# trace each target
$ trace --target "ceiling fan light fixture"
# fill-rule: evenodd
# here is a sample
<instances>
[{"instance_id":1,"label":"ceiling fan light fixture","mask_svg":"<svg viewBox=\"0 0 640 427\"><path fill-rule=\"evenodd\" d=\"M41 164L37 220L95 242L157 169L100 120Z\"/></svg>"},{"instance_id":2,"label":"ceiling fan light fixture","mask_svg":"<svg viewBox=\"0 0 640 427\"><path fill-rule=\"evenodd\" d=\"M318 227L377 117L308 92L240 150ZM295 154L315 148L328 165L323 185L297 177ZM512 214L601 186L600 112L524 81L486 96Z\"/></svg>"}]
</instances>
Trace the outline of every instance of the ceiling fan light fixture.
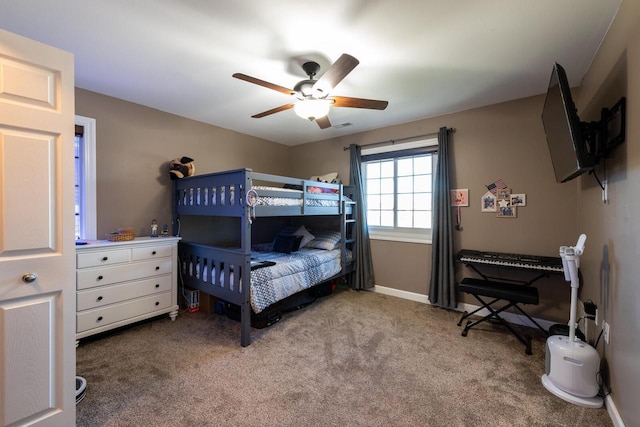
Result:
<instances>
[{"instance_id":1,"label":"ceiling fan light fixture","mask_svg":"<svg viewBox=\"0 0 640 427\"><path fill-rule=\"evenodd\" d=\"M308 97L312 96L315 80L304 80L299 82L294 86L293 91L296 92L296 96L300 99L304 99Z\"/></svg>"},{"instance_id":2,"label":"ceiling fan light fixture","mask_svg":"<svg viewBox=\"0 0 640 427\"><path fill-rule=\"evenodd\" d=\"M331 104L330 100L324 99L308 98L298 101L294 106L294 110L297 115L302 118L307 119L311 121L324 117L329 113L330 105Z\"/></svg>"},{"instance_id":3,"label":"ceiling fan light fixture","mask_svg":"<svg viewBox=\"0 0 640 427\"><path fill-rule=\"evenodd\" d=\"M318 80L314 79L320 69L318 63L311 61L305 62L302 67L308 78L297 83L292 90L282 86L240 73L233 73L233 77L242 80L297 98L284 105L250 116L254 118L260 118L291 109L300 117L317 123L321 130L333 127L327 115L331 106L353 108L383 110L389 105L387 101L339 96L328 96L331 92L360 62L349 54L342 54L322 75Z\"/></svg>"}]
</instances>

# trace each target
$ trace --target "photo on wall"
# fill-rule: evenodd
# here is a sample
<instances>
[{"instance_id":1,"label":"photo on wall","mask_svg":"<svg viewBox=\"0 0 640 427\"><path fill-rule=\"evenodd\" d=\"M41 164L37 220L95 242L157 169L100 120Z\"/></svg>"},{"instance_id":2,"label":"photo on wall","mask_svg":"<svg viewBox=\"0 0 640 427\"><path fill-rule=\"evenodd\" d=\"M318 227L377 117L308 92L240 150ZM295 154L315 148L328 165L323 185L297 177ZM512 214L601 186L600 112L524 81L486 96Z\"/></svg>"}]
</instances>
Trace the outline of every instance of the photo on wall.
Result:
<instances>
[{"instance_id":1,"label":"photo on wall","mask_svg":"<svg viewBox=\"0 0 640 427\"><path fill-rule=\"evenodd\" d=\"M516 218L517 214L517 208L510 205L510 201L509 197L504 199L498 199L497 202L498 206L497 211L497 217L502 218Z\"/></svg>"},{"instance_id":2,"label":"photo on wall","mask_svg":"<svg viewBox=\"0 0 640 427\"><path fill-rule=\"evenodd\" d=\"M451 206L456 207L465 206L469 206L469 189L454 189L450 191L450 196Z\"/></svg>"},{"instance_id":3,"label":"photo on wall","mask_svg":"<svg viewBox=\"0 0 640 427\"><path fill-rule=\"evenodd\" d=\"M523 207L521 206L526 206L526 194L521 193L519 194L511 194L510 197L510 205L515 207L518 206Z\"/></svg>"},{"instance_id":4,"label":"photo on wall","mask_svg":"<svg viewBox=\"0 0 640 427\"><path fill-rule=\"evenodd\" d=\"M496 195L489 191L488 191L481 197L481 212L493 212L493 213L497 212L497 202Z\"/></svg>"}]
</instances>

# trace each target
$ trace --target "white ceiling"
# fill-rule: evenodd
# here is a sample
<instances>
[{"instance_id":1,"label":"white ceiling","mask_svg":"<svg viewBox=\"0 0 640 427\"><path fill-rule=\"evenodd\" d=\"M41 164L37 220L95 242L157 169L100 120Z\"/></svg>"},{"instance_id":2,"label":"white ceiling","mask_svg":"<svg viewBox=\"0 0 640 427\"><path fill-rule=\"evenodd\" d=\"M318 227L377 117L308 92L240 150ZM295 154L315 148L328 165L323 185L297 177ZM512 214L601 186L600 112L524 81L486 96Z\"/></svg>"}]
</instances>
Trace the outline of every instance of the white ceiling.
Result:
<instances>
[{"instance_id":1,"label":"white ceiling","mask_svg":"<svg viewBox=\"0 0 640 427\"><path fill-rule=\"evenodd\" d=\"M545 93L553 62L563 65L573 86L578 86L618 9L622 0L324 0L320 1L298 0L0 0L0 27L74 53L76 64L76 86L289 146L330 138ZM291 109L258 120L249 116L291 102L287 95L231 77L236 71L289 88L306 77L299 64L306 58L316 60L325 71L344 52L358 58L361 63L332 91L333 95L386 100L390 103L385 111L333 107L329 117L333 126L351 122L350 126L321 130L316 124L300 118Z\"/></svg>"}]
</instances>

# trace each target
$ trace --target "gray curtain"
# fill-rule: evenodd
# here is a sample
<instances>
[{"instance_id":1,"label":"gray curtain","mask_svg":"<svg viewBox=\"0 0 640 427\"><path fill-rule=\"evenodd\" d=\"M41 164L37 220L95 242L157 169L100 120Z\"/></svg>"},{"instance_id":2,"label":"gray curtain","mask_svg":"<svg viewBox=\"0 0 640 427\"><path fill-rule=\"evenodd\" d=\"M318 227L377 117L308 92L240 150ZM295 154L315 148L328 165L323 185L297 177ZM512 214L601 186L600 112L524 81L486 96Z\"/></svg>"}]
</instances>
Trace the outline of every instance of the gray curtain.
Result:
<instances>
[{"instance_id":1,"label":"gray curtain","mask_svg":"<svg viewBox=\"0 0 640 427\"><path fill-rule=\"evenodd\" d=\"M361 167L361 147L352 143L350 146L350 184L356 187L355 193L356 211L356 240L355 244L356 250L355 258L356 268L354 275L354 281L353 285L354 289L366 289L374 287L375 283L366 215L366 201L364 195L364 185Z\"/></svg>"},{"instance_id":2,"label":"gray curtain","mask_svg":"<svg viewBox=\"0 0 640 427\"><path fill-rule=\"evenodd\" d=\"M438 156L435 175L433 201L432 254L432 266L430 283L429 298L431 304L453 309L457 307L453 245L453 224L450 203L449 158L448 150L449 134L449 129L444 127L439 129L438 140Z\"/></svg>"}]
</instances>

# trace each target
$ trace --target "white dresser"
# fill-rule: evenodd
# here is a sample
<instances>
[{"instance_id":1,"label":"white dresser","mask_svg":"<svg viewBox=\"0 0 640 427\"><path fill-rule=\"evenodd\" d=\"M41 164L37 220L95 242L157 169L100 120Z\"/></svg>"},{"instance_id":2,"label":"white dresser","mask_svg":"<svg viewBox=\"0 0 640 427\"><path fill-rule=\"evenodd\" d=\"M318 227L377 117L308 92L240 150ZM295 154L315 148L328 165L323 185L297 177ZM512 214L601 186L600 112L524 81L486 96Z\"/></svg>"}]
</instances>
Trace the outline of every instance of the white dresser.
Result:
<instances>
[{"instance_id":1,"label":"white dresser","mask_svg":"<svg viewBox=\"0 0 640 427\"><path fill-rule=\"evenodd\" d=\"M102 241L90 242L86 245L76 247L76 284L77 294L76 345L82 338L142 320L168 313L172 321L178 316L177 261L177 247L178 237L141 237L130 241L116 242Z\"/></svg>"}]
</instances>

